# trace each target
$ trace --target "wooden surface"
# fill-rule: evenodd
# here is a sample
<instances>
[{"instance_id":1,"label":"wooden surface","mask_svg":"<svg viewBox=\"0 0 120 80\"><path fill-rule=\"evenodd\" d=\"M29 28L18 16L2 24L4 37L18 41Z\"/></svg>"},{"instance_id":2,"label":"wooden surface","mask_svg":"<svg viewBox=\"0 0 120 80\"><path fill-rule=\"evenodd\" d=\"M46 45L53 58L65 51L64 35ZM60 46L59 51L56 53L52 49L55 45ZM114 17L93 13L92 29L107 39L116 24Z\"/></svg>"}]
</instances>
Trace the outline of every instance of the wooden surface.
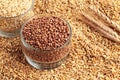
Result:
<instances>
[{"instance_id":1,"label":"wooden surface","mask_svg":"<svg viewBox=\"0 0 120 80\"><path fill-rule=\"evenodd\" d=\"M20 45L20 39L19 37L15 38L0 38L0 80L120 80L120 44L115 43L103 37L97 32L96 31L80 21L79 17L76 17L76 15L79 15L79 11L76 10L82 9L81 10L90 5L94 5L99 9L112 20L119 24L120 24L120 1L118 0L98 0L100 1L94 0L44 0L35 0L35 6L34 10L35 14L50 14L57 15L67 20L70 24L72 28L73 35L72 36L72 48L69 56L65 62L59 67L55 69L47 71L47 70L41 71L43 70L38 70L30 66L26 61L23 54L22 53Z\"/></svg>"}]
</instances>

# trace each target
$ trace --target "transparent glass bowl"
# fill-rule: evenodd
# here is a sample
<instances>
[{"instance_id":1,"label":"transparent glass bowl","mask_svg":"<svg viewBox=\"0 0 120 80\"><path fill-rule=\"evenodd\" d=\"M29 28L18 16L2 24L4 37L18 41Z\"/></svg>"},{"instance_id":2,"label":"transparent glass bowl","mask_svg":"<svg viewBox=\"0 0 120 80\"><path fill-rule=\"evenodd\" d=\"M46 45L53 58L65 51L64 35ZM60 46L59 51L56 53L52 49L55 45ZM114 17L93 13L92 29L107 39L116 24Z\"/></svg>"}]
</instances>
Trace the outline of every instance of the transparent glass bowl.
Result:
<instances>
[{"instance_id":1,"label":"transparent glass bowl","mask_svg":"<svg viewBox=\"0 0 120 80\"><path fill-rule=\"evenodd\" d=\"M34 4L34 0L31 0L32 4L31 3L30 8L27 9L24 13L14 17L6 17L0 16L0 36L5 37L14 37L20 35L20 31L21 27L26 20L30 18L30 17L34 15L33 10L32 12Z\"/></svg>"},{"instance_id":2,"label":"transparent glass bowl","mask_svg":"<svg viewBox=\"0 0 120 80\"><path fill-rule=\"evenodd\" d=\"M27 41L24 40L24 35L22 33L23 30L25 25L27 24L27 22L30 22L28 21L34 18L38 18L36 17L40 18L40 16L35 16L31 18L30 18L23 26L20 33L21 35L21 42L22 50L28 63L34 67L38 69L44 69L42 70L47 69L52 69L57 67L61 65L64 60L65 60L69 53L71 47L70 46L72 31L70 26L68 22L65 23L68 23L68 26L70 33L69 37L68 35L68 40L61 46L55 49L51 50L42 50L35 48L29 44L25 42ZM51 61L46 61L49 59Z\"/></svg>"}]
</instances>

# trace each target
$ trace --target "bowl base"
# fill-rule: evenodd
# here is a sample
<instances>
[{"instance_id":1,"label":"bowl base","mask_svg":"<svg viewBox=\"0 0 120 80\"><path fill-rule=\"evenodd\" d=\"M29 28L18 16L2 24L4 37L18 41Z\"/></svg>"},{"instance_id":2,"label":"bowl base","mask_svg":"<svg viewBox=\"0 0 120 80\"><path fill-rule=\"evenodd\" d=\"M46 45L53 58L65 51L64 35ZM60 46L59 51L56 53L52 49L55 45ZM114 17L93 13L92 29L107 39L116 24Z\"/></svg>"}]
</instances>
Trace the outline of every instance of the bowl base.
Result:
<instances>
[{"instance_id":1,"label":"bowl base","mask_svg":"<svg viewBox=\"0 0 120 80\"><path fill-rule=\"evenodd\" d=\"M34 61L25 55L27 62L32 66L37 69L47 70L56 68L62 64L65 60L67 56L59 61L58 62L50 63L39 63Z\"/></svg>"},{"instance_id":2,"label":"bowl base","mask_svg":"<svg viewBox=\"0 0 120 80\"><path fill-rule=\"evenodd\" d=\"M15 32L7 33L9 32L4 32L0 30L0 36L3 37L16 37L20 35L20 30L16 30Z\"/></svg>"}]
</instances>

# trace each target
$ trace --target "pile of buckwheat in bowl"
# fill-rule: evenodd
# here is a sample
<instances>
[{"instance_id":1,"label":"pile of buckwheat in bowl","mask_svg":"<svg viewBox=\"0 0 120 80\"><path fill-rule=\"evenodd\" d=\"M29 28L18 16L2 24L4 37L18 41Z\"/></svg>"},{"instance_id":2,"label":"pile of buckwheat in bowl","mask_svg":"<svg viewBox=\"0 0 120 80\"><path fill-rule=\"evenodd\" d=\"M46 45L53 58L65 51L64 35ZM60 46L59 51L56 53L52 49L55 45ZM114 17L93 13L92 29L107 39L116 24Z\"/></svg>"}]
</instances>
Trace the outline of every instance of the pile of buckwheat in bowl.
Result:
<instances>
[{"instance_id":1,"label":"pile of buckwheat in bowl","mask_svg":"<svg viewBox=\"0 0 120 80\"><path fill-rule=\"evenodd\" d=\"M32 10L34 2L34 0L0 0L0 36L9 37L11 37L19 35L21 27L25 21L29 18L34 15L33 11Z\"/></svg>"},{"instance_id":2,"label":"pile of buckwheat in bowl","mask_svg":"<svg viewBox=\"0 0 120 80\"><path fill-rule=\"evenodd\" d=\"M69 23L68 23L62 19L58 17L52 16L42 16L42 17L38 15L39 16L35 16L28 20L24 25L21 30L21 37L22 49L27 61L33 66L38 69L52 69L58 66L62 63L69 53L70 47L70 41L72 32Z\"/></svg>"}]
</instances>

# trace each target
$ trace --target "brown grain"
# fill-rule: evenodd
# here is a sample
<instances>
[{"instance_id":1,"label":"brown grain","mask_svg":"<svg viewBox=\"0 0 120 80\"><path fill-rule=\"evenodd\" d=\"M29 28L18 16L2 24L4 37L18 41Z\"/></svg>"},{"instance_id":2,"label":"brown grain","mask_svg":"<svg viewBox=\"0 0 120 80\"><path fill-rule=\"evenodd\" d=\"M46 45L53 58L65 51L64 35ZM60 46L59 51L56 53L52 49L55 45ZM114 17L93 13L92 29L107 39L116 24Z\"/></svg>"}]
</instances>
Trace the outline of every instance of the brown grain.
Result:
<instances>
[{"instance_id":1,"label":"brown grain","mask_svg":"<svg viewBox=\"0 0 120 80\"><path fill-rule=\"evenodd\" d=\"M42 50L48 50L55 49L61 46L68 40L68 36L70 35L68 26L67 26L66 22L61 19L57 17L41 17L43 18L34 19L28 22L25 26L23 30L23 34L26 41L28 43L33 46L33 47L38 48Z\"/></svg>"}]
</instances>

